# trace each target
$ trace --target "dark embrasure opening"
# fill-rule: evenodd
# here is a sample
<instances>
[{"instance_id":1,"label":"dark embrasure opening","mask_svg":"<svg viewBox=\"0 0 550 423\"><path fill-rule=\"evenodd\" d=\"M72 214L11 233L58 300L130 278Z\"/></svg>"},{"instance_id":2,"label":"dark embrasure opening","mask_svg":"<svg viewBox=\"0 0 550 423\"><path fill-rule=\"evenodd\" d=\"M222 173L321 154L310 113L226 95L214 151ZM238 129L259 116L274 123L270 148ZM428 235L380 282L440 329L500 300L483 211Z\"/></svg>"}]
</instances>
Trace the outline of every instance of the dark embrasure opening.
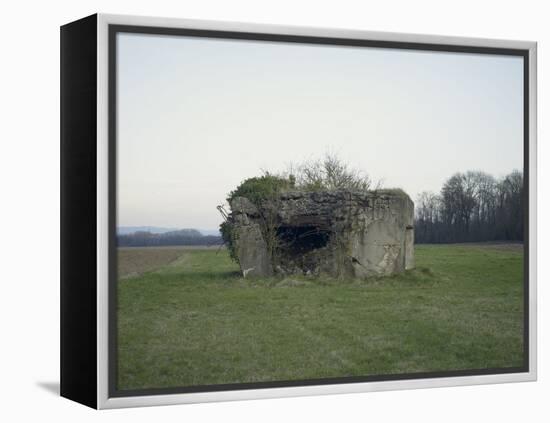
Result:
<instances>
[{"instance_id":1,"label":"dark embrasure opening","mask_svg":"<svg viewBox=\"0 0 550 423\"><path fill-rule=\"evenodd\" d=\"M326 246L330 239L330 231L314 226L282 226L277 229L277 235L279 242L279 247L288 254L295 255L302 255L309 252Z\"/></svg>"}]
</instances>

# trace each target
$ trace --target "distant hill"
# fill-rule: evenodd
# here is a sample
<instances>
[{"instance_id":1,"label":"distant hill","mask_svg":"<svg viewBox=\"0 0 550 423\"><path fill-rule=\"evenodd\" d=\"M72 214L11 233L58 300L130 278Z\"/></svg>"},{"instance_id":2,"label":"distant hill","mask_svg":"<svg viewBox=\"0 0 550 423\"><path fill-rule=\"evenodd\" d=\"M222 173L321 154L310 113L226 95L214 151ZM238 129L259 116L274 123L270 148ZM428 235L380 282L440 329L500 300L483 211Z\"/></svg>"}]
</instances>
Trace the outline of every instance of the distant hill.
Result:
<instances>
[{"instance_id":1,"label":"distant hill","mask_svg":"<svg viewBox=\"0 0 550 423\"><path fill-rule=\"evenodd\" d=\"M143 246L175 246L180 245L199 246L222 245L222 239L220 235L204 235L199 231L195 229L182 229L180 230L174 230L160 233L158 232L154 233L149 231L139 230L131 233L121 234L120 230L117 236L118 246L134 247Z\"/></svg>"},{"instance_id":2,"label":"distant hill","mask_svg":"<svg viewBox=\"0 0 550 423\"><path fill-rule=\"evenodd\" d=\"M117 234L124 235L133 233L138 232L149 232L155 234L159 234L168 232L177 231L179 228L169 228L150 226L122 226L117 228Z\"/></svg>"},{"instance_id":3,"label":"distant hill","mask_svg":"<svg viewBox=\"0 0 550 423\"><path fill-rule=\"evenodd\" d=\"M211 235L212 236L220 236L220 230L218 229L199 229L200 233L205 236Z\"/></svg>"}]
</instances>

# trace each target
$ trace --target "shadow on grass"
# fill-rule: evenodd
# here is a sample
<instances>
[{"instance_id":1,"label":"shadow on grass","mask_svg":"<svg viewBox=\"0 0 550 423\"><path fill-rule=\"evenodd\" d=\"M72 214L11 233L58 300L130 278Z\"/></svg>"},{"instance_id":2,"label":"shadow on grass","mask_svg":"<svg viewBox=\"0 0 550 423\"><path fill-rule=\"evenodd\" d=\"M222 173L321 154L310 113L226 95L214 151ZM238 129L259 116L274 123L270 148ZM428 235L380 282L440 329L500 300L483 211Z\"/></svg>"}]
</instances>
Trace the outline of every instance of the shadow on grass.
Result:
<instances>
[{"instance_id":1,"label":"shadow on grass","mask_svg":"<svg viewBox=\"0 0 550 423\"><path fill-rule=\"evenodd\" d=\"M192 271L188 272L182 272L177 274L177 276L204 281L211 281L215 282L220 280L237 279L243 279L242 275L240 271Z\"/></svg>"},{"instance_id":2,"label":"shadow on grass","mask_svg":"<svg viewBox=\"0 0 550 423\"><path fill-rule=\"evenodd\" d=\"M132 280L146 283L153 282L157 282L173 284L178 284L182 283L189 284L223 284L232 283L243 279L242 274L238 271L231 270L229 271L221 271L215 270L211 271L205 270L190 270L167 273L157 273L155 272L143 275ZM129 279L125 279L124 282L131 280Z\"/></svg>"}]
</instances>

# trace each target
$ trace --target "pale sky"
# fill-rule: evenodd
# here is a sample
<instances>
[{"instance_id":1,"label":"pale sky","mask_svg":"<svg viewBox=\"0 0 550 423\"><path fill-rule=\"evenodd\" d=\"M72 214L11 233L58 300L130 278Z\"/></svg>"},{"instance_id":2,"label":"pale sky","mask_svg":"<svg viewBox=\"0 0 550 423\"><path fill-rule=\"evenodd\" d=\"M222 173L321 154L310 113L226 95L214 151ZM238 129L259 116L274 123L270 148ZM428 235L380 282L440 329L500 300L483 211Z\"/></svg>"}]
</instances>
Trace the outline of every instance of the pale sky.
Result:
<instances>
[{"instance_id":1,"label":"pale sky","mask_svg":"<svg viewBox=\"0 0 550 423\"><path fill-rule=\"evenodd\" d=\"M261 175L261 170L284 171L289 163L321 158L326 151L335 152L353 167L368 173L373 180L382 180L384 187L401 187L414 199L423 190L438 192L446 179L457 171L482 170L498 177L523 167L523 63L520 57L247 41L118 33L117 79L118 117L117 125L118 225L216 229L222 219L215 207L225 202L226 195L246 178Z\"/></svg>"}]
</instances>

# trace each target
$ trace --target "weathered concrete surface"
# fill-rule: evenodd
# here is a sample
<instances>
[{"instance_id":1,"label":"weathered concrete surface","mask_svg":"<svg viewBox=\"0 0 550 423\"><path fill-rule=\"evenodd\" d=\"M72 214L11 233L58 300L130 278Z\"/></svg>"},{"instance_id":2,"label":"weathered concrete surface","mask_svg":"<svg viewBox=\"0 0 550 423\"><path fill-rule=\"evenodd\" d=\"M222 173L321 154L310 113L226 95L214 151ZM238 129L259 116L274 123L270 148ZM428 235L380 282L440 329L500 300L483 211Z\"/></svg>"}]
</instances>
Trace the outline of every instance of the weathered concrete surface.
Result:
<instances>
[{"instance_id":1,"label":"weathered concrete surface","mask_svg":"<svg viewBox=\"0 0 550 423\"><path fill-rule=\"evenodd\" d=\"M267 246L264 240L258 224L253 223L248 225L240 225L235 228L235 235L238 240L238 254L241 270L244 276L270 276L272 273L272 267L271 260L268 254Z\"/></svg>"},{"instance_id":2,"label":"weathered concrete surface","mask_svg":"<svg viewBox=\"0 0 550 423\"><path fill-rule=\"evenodd\" d=\"M231 213L228 221L234 229L236 251L243 275L268 276L274 273L287 274L316 274L325 273L335 276L364 277L393 274L414 268L414 204L405 193L398 191L357 192L342 190L343 191L315 192L292 191L283 193L276 198L256 206L244 197L234 198L231 203Z\"/></svg>"},{"instance_id":3,"label":"weathered concrete surface","mask_svg":"<svg viewBox=\"0 0 550 423\"><path fill-rule=\"evenodd\" d=\"M271 258L268 253L267 245L262 233L260 223L255 222L259 217L259 210L247 198L241 197L236 197L232 202L231 206L232 210L233 231L235 240L237 255L239 259L239 264L244 277L251 276L270 276L273 272L273 268Z\"/></svg>"}]
</instances>

